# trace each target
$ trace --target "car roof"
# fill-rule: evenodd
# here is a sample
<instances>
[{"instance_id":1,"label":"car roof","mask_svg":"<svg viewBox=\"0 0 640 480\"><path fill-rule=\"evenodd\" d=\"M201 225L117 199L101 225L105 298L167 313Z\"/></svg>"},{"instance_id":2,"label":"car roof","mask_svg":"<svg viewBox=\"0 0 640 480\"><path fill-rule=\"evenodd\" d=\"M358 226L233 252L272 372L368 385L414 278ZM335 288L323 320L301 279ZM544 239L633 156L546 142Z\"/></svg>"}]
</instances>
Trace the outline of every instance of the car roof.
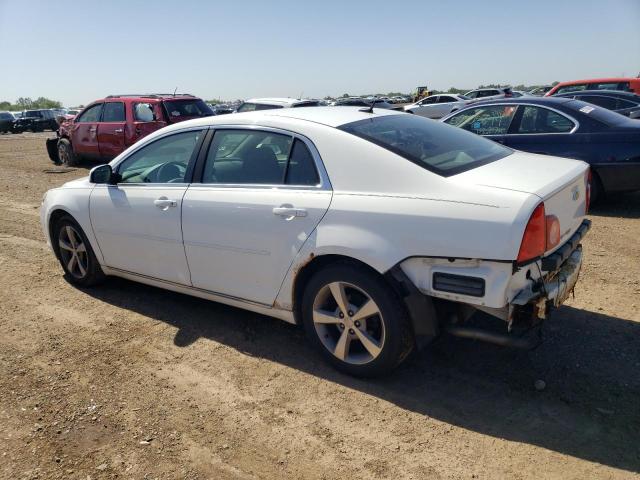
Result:
<instances>
[{"instance_id":1,"label":"car roof","mask_svg":"<svg viewBox=\"0 0 640 480\"><path fill-rule=\"evenodd\" d=\"M117 100L120 99L142 99L149 100L147 99L158 100L179 100L192 99L199 100L199 97L196 97L190 94L167 94L157 93L155 94L121 94L109 95L101 99L95 101L91 103L93 103Z\"/></svg>"},{"instance_id":2,"label":"car roof","mask_svg":"<svg viewBox=\"0 0 640 480\"><path fill-rule=\"evenodd\" d=\"M498 90L511 89L511 87L485 87L487 88L483 88L473 89L468 92L479 91L494 90Z\"/></svg>"},{"instance_id":3,"label":"car roof","mask_svg":"<svg viewBox=\"0 0 640 480\"><path fill-rule=\"evenodd\" d=\"M592 90L586 89L584 90L577 90L569 92L565 92L553 95L556 97L562 97L574 95L579 95L583 96L586 95L615 96L617 97L640 98L640 95L633 92L629 92L621 90L616 90L596 89Z\"/></svg>"},{"instance_id":4,"label":"car roof","mask_svg":"<svg viewBox=\"0 0 640 480\"><path fill-rule=\"evenodd\" d=\"M507 103L520 104L535 104L552 106L566 104L575 100L571 98L551 96L553 97L546 97L524 96L522 97L515 97L498 99L478 100L468 105L471 107L488 104L503 104Z\"/></svg>"},{"instance_id":5,"label":"car roof","mask_svg":"<svg viewBox=\"0 0 640 480\"><path fill-rule=\"evenodd\" d=\"M274 97L267 97L263 98L254 98L246 100L244 103L254 103L271 105L286 106L290 106L295 105L301 103L313 102L319 100L313 99L300 99L296 98Z\"/></svg>"},{"instance_id":6,"label":"car roof","mask_svg":"<svg viewBox=\"0 0 640 480\"><path fill-rule=\"evenodd\" d=\"M640 81L640 79L631 77L608 77L604 78L589 79L579 80L575 80L562 82L558 83L555 87L575 84L588 83L614 82L624 82L633 80L636 81Z\"/></svg>"}]
</instances>

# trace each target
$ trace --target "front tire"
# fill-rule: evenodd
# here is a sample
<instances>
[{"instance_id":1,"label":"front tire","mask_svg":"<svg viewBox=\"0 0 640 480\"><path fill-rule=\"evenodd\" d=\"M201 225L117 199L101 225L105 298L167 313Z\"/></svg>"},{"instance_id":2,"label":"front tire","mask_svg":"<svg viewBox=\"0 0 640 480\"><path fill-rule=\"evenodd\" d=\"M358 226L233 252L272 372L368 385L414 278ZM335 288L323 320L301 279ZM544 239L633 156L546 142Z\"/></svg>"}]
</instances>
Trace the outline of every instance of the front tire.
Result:
<instances>
[{"instance_id":1,"label":"front tire","mask_svg":"<svg viewBox=\"0 0 640 480\"><path fill-rule=\"evenodd\" d=\"M72 145L68 139L63 138L58 141L58 156L60 163L64 165L69 167L77 165L78 162L78 158L73 151Z\"/></svg>"},{"instance_id":2,"label":"front tire","mask_svg":"<svg viewBox=\"0 0 640 480\"><path fill-rule=\"evenodd\" d=\"M102 281L105 276L87 238L79 224L71 217L65 215L58 220L53 229L54 234L52 240L59 260L62 267L70 282L76 285L84 287L92 286Z\"/></svg>"},{"instance_id":3,"label":"front tire","mask_svg":"<svg viewBox=\"0 0 640 480\"><path fill-rule=\"evenodd\" d=\"M386 374L398 366L414 349L415 340L407 312L401 300L381 276L357 264L341 262L329 266L316 273L308 283L303 294L302 314L305 331L310 340L320 351L327 361L339 370L354 376L369 377Z\"/></svg>"}]
</instances>

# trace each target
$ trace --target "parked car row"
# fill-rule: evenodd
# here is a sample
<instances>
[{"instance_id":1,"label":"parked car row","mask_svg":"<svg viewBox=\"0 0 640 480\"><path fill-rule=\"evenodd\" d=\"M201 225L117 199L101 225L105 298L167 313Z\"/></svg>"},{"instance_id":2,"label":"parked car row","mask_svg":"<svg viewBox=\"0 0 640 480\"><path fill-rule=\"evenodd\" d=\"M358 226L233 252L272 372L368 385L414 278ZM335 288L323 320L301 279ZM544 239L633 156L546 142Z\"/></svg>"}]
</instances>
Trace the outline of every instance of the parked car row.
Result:
<instances>
[{"instance_id":1,"label":"parked car row","mask_svg":"<svg viewBox=\"0 0 640 480\"><path fill-rule=\"evenodd\" d=\"M0 133L22 133L26 131L39 132L46 130L50 130L55 131L58 127L58 123L56 120L56 112L51 109L34 109L32 110L25 110L18 115L14 112L10 112L6 111L0 112Z\"/></svg>"}]
</instances>

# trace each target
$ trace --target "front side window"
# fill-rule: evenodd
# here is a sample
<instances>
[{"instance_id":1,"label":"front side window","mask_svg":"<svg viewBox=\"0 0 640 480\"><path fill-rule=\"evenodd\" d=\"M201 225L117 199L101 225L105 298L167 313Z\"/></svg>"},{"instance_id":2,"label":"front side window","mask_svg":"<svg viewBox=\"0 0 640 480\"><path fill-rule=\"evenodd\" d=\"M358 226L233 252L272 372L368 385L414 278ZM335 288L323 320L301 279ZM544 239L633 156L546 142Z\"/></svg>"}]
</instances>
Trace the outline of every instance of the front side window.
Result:
<instances>
[{"instance_id":1,"label":"front side window","mask_svg":"<svg viewBox=\"0 0 640 480\"><path fill-rule=\"evenodd\" d=\"M421 101L421 105L423 105L432 104L437 102L437 97L429 97Z\"/></svg>"},{"instance_id":2,"label":"front side window","mask_svg":"<svg viewBox=\"0 0 640 480\"><path fill-rule=\"evenodd\" d=\"M455 98L448 96L440 96L438 100L438 103L449 103L457 101Z\"/></svg>"},{"instance_id":3,"label":"front side window","mask_svg":"<svg viewBox=\"0 0 640 480\"><path fill-rule=\"evenodd\" d=\"M517 107L513 105L492 105L467 109L462 111L448 119L446 123L469 131L481 135L502 135L507 134L512 120L515 114Z\"/></svg>"},{"instance_id":4,"label":"front side window","mask_svg":"<svg viewBox=\"0 0 640 480\"><path fill-rule=\"evenodd\" d=\"M105 104L103 113L102 122L125 122L125 110L124 103L120 102L109 102Z\"/></svg>"},{"instance_id":5,"label":"front side window","mask_svg":"<svg viewBox=\"0 0 640 480\"><path fill-rule=\"evenodd\" d=\"M198 130L179 133L162 138L144 146L135 152L118 165L117 172L121 177L119 183L181 183L185 182L186 171L196 145L203 131Z\"/></svg>"},{"instance_id":6,"label":"front side window","mask_svg":"<svg viewBox=\"0 0 640 480\"><path fill-rule=\"evenodd\" d=\"M566 117L558 113L543 107L527 106L523 109L523 113L517 133L522 134L560 133L567 133L574 129L574 123Z\"/></svg>"},{"instance_id":7,"label":"front side window","mask_svg":"<svg viewBox=\"0 0 640 480\"><path fill-rule=\"evenodd\" d=\"M238 108L237 112L246 112L263 110L278 109L283 107L279 105L275 105L263 104L257 103L245 102Z\"/></svg>"},{"instance_id":8,"label":"front side window","mask_svg":"<svg viewBox=\"0 0 640 480\"><path fill-rule=\"evenodd\" d=\"M79 123L93 122L97 122L99 120L102 107L102 104L97 104L90 107L86 110L75 120Z\"/></svg>"},{"instance_id":9,"label":"front side window","mask_svg":"<svg viewBox=\"0 0 640 480\"><path fill-rule=\"evenodd\" d=\"M342 125L340 129L371 142L442 176L448 176L472 169L510 155L512 150L484 138L444 124L413 115L390 115L371 118Z\"/></svg>"}]
</instances>

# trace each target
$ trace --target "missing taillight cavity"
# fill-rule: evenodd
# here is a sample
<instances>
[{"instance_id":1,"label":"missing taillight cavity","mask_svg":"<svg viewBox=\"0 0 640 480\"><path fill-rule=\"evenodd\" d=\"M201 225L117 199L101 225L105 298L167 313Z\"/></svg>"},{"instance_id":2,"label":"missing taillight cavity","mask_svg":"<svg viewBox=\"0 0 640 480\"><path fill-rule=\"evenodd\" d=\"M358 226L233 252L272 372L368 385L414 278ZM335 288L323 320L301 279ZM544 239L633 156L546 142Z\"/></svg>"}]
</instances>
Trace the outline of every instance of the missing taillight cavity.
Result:
<instances>
[{"instance_id":1,"label":"missing taillight cavity","mask_svg":"<svg viewBox=\"0 0 640 480\"><path fill-rule=\"evenodd\" d=\"M591 168L589 168L586 173L585 176L586 187L585 210L585 214L587 214L589 210L591 198L592 173Z\"/></svg>"},{"instance_id":2,"label":"missing taillight cavity","mask_svg":"<svg viewBox=\"0 0 640 480\"><path fill-rule=\"evenodd\" d=\"M541 256L544 254L547 245L546 224L546 219L544 203L540 203L535 209L530 218L524 232L517 260L518 263L523 263Z\"/></svg>"},{"instance_id":3,"label":"missing taillight cavity","mask_svg":"<svg viewBox=\"0 0 640 480\"><path fill-rule=\"evenodd\" d=\"M559 244L561 236L560 223L558 219L555 215L546 215L546 250L549 250Z\"/></svg>"}]
</instances>

